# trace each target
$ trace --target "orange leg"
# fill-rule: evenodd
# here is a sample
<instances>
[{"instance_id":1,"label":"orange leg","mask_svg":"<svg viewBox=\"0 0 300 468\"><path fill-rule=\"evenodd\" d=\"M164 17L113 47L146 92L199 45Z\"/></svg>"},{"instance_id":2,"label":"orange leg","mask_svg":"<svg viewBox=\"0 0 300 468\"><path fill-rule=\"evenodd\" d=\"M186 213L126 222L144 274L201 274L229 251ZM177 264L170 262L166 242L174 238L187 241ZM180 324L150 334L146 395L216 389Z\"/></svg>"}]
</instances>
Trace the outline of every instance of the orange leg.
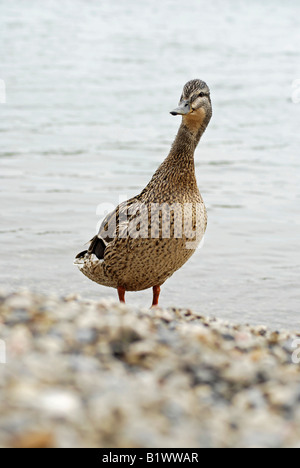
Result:
<instances>
[{"instance_id":1,"label":"orange leg","mask_svg":"<svg viewBox=\"0 0 300 468\"><path fill-rule=\"evenodd\" d=\"M160 286L154 286L153 289L153 300L152 307L156 306L158 305L158 301L160 293Z\"/></svg>"},{"instance_id":2,"label":"orange leg","mask_svg":"<svg viewBox=\"0 0 300 468\"><path fill-rule=\"evenodd\" d=\"M125 288L124 288L120 286L117 288L118 292L119 300L121 303L125 303Z\"/></svg>"}]
</instances>

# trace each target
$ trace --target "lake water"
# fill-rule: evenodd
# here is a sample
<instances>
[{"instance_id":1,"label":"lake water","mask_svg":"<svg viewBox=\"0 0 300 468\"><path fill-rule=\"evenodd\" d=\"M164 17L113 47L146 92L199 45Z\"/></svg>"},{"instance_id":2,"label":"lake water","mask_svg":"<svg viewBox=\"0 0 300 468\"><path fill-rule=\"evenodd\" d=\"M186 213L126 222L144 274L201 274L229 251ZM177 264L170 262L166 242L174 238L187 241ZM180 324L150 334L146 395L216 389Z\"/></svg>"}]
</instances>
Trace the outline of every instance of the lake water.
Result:
<instances>
[{"instance_id":1,"label":"lake water","mask_svg":"<svg viewBox=\"0 0 300 468\"><path fill-rule=\"evenodd\" d=\"M299 152L300 94L291 84L300 77L300 3L296 1L283 2L278 0L244 2L231 0L209 2L172 0L145 3L137 0L93 1L44 1L0 0L0 78L6 83L6 103L0 105L0 197L1 209L0 242L1 255L0 288L13 289L25 286L37 291L64 294L76 292L85 297L95 299L116 295L115 291L92 283L72 265L73 257L94 234L100 217L96 212L98 204L113 203L139 193L167 154L181 121L168 113L176 106L185 82L193 78L203 79L210 85L214 115L196 153L196 167L198 184L208 209L209 221L204 247L162 287L161 306L187 306L206 314L230 320L295 328L300 328L300 156ZM127 294L128 303L150 306L152 291Z\"/></svg>"}]
</instances>

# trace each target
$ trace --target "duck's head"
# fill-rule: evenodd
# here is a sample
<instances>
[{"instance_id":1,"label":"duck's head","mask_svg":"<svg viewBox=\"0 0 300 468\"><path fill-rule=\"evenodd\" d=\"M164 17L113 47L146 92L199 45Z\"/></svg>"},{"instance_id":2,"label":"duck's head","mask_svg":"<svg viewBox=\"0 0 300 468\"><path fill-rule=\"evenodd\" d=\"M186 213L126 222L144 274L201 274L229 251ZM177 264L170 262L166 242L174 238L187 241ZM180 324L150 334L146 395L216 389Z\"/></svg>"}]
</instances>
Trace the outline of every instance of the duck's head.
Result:
<instances>
[{"instance_id":1,"label":"duck's head","mask_svg":"<svg viewBox=\"0 0 300 468\"><path fill-rule=\"evenodd\" d=\"M212 109L209 88L205 82L199 79L195 79L187 82L184 87L179 103L178 107L170 112L173 115L182 115L184 124L192 130L196 130L204 124L208 123L212 114Z\"/></svg>"}]
</instances>

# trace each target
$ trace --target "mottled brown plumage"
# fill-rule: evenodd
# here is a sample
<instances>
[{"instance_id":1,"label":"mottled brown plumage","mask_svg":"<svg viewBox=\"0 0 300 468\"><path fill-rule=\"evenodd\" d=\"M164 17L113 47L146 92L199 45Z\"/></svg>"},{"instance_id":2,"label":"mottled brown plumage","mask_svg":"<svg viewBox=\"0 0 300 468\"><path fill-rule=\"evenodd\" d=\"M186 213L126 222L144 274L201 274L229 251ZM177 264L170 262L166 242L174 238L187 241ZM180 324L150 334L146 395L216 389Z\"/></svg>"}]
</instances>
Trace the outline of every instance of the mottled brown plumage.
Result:
<instances>
[{"instance_id":1,"label":"mottled brown plumage","mask_svg":"<svg viewBox=\"0 0 300 468\"><path fill-rule=\"evenodd\" d=\"M74 262L85 275L97 283L118 289L120 300L124 301L124 291L136 291L154 287L153 305L157 305L161 285L191 257L203 237L207 223L206 209L198 189L195 175L194 154L197 145L210 120L212 113L209 88L202 80L192 80L185 84L178 108L171 112L171 115L182 115L182 122L168 156L155 173L149 183L140 194L121 204L104 219L97 236L92 239L88 250L78 254Z\"/></svg>"}]
</instances>

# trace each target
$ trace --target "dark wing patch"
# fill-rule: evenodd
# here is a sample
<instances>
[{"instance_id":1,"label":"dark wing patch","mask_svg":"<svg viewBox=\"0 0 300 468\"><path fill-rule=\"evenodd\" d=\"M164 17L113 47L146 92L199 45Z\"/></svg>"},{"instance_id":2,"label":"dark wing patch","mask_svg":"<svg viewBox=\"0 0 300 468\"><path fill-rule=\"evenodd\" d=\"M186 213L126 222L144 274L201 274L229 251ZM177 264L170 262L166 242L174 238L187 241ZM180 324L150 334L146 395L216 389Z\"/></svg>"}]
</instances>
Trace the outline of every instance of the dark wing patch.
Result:
<instances>
[{"instance_id":1,"label":"dark wing patch","mask_svg":"<svg viewBox=\"0 0 300 468\"><path fill-rule=\"evenodd\" d=\"M105 250L108 244L112 242L118 235L121 230L126 228L131 218L128 214L128 208L138 201L138 197L134 197L127 201L123 202L114 210L106 216L101 225L99 231L97 235L91 239L89 249L79 253L75 258L82 258L88 253L89 255L94 254L100 260L104 259Z\"/></svg>"},{"instance_id":2,"label":"dark wing patch","mask_svg":"<svg viewBox=\"0 0 300 468\"><path fill-rule=\"evenodd\" d=\"M95 254L98 259L103 259L106 246L106 245L103 239L97 236L95 236L91 241L88 252L90 254Z\"/></svg>"}]
</instances>

